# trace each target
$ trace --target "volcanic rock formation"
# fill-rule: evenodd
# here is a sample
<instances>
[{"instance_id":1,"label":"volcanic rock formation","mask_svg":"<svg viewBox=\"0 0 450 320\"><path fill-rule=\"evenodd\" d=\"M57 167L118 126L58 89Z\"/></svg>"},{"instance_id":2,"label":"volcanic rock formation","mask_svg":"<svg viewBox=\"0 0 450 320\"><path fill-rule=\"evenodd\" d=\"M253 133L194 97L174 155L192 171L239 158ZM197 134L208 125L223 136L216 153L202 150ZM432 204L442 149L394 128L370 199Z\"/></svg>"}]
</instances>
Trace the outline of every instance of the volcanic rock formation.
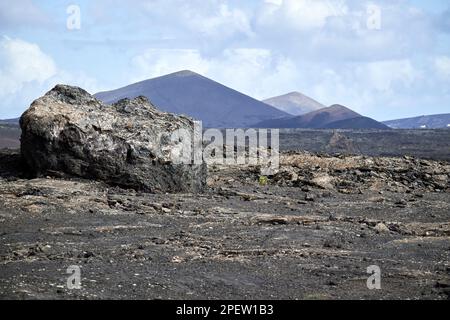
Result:
<instances>
[{"instance_id":1,"label":"volcanic rock formation","mask_svg":"<svg viewBox=\"0 0 450 320\"><path fill-rule=\"evenodd\" d=\"M181 141L171 139L172 133L179 129L193 131L193 121L189 118L159 111L144 97L138 97L132 100L124 99L112 105L107 105L96 99L81 88L62 85L58 85L44 96L33 102L31 106L22 116L20 122L22 130L21 145L22 156L34 175L67 174L80 177L101 180L114 185L150 192L198 192L203 190L206 183L206 164L179 164L172 162L172 151L180 146Z\"/></svg>"}]
</instances>

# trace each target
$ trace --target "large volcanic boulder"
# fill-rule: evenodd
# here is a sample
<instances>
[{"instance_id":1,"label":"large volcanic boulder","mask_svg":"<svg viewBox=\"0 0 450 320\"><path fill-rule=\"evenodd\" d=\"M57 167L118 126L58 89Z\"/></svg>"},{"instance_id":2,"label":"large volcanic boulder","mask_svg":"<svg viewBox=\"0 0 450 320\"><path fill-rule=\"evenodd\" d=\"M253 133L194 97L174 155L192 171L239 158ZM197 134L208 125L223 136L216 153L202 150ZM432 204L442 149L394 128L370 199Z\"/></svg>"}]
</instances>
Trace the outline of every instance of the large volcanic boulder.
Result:
<instances>
[{"instance_id":1,"label":"large volcanic boulder","mask_svg":"<svg viewBox=\"0 0 450 320\"><path fill-rule=\"evenodd\" d=\"M171 153L173 148L179 147L180 142L171 138L171 134L178 129L193 131L193 121L189 118L159 111L144 97L138 97L132 100L124 99L113 105L107 105L101 102L82 89L63 85L58 85L44 96L34 101L30 107L21 117L20 124L22 129L21 146L22 156L33 173L38 176L61 172L67 174L86 178L103 180L114 185L152 192L199 192L204 189L206 182L206 164L178 164L172 161Z\"/></svg>"}]
</instances>

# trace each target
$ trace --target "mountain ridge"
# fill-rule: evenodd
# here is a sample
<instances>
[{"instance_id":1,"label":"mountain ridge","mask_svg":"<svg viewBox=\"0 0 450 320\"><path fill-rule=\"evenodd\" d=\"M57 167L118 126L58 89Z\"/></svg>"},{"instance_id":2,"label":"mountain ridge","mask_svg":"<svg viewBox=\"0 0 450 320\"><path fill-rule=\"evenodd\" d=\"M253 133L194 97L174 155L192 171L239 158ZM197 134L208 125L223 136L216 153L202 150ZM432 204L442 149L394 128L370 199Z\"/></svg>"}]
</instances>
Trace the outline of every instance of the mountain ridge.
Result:
<instances>
[{"instance_id":1,"label":"mountain ridge","mask_svg":"<svg viewBox=\"0 0 450 320\"><path fill-rule=\"evenodd\" d=\"M0 124L7 124L18 125L19 123L20 117L16 118L8 119L0 119Z\"/></svg>"},{"instance_id":2,"label":"mountain ridge","mask_svg":"<svg viewBox=\"0 0 450 320\"><path fill-rule=\"evenodd\" d=\"M134 98L140 95L145 96L154 104L163 111L187 115L203 122L203 126L208 127L229 128L247 127L254 123L275 118L290 116L288 113L284 112L206 77L189 70L183 70L174 73L142 81L109 91L99 92L93 96L108 104L114 103L123 98Z\"/></svg>"},{"instance_id":3,"label":"mountain ridge","mask_svg":"<svg viewBox=\"0 0 450 320\"><path fill-rule=\"evenodd\" d=\"M387 126L371 118L365 117L346 107L338 104L334 105L299 116L293 117L288 117L280 119L274 119L260 122L254 125L255 127L264 128L297 128L320 129L390 129Z\"/></svg>"},{"instance_id":4,"label":"mountain ridge","mask_svg":"<svg viewBox=\"0 0 450 320\"><path fill-rule=\"evenodd\" d=\"M326 106L311 98L297 91L292 92L263 100L264 103L274 106L278 109L293 115L294 116L302 115L310 112L325 108Z\"/></svg>"},{"instance_id":5,"label":"mountain ridge","mask_svg":"<svg viewBox=\"0 0 450 320\"><path fill-rule=\"evenodd\" d=\"M383 123L388 126L395 129L411 129L426 128L433 129L446 128L450 128L450 113L446 114L442 114L426 115L415 117L411 117L392 120L384 121Z\"/></svg>"}]
</instances>

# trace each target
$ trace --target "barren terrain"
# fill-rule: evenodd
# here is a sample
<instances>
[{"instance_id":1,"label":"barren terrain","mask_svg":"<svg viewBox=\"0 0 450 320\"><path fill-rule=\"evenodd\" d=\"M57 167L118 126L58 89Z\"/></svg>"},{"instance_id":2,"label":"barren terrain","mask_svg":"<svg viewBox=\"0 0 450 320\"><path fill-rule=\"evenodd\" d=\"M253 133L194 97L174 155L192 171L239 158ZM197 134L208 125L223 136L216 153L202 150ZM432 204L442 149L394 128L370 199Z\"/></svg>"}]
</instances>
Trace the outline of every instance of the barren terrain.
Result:
<instances>
[{"instance_id":1,"label":"barren terrain","mask_svg":"<svg viewBox=\"0 0 450 320\"><path fill-rule=\"evenodd\" d=\"M19 153L12 151L3 151L0 157L2 164L0 171L0 298L5 299L111 299L353 299L448 299L450 294L450 165L446 162L422 160L408 157L402 158L340 157L322 156L301 152L291 152L282 154L280 173L270 178L267 185L260 185L257 167L209 167L208 192L201 194L150 194L117 188L98 182L67 177L47 177L29 180L21 167ZM80 265L82 289L69 290L66 285L67 278L66 269L72 265ZM381 290L368 290L366 268L374 264L381 268Z\"/></svg>"}]
</instances>

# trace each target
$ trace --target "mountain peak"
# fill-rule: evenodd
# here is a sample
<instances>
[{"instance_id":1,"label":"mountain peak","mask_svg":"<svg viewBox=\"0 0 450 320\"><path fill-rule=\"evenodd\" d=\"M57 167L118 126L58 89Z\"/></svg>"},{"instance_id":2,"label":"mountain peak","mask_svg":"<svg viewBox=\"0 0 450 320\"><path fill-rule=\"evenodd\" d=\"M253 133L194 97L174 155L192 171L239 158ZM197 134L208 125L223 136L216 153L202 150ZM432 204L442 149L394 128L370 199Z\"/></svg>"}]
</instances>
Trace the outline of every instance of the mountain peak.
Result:
<instances>
[{"instance_id":1,"label":"mountain peak","mask_svg":"<svg viewBox=\"0 0 450 320\"><path fill-rule=\"evenodd\" d=\"M348 108L344 106L335 104L329 107L313 111L306 114L290 118L276 119L262 122L255 125L256 127L271 128L299 128L322 129L389 129L386 126L370 118L364 117Z\"/></svg>"},{"instance_id":2,"label":"mountain peak","mask_svg":"<svg viewBox=\"0 0 450 320\"><path fill-rule=\"evenodd\" d=\"M213 80L189 70L183 70L174 73L146 80L111 91L98 93L94 96L108 104L112 104L123 98L134 98L138 96L145 96L156 106L163 111L179 114L184 114L203 122L203 127L226 128L244 128L254 123L265 120L290 116L288 114L225 86Z\"/></svg>"},{"instance_id":3,"label":"mountain peak","mask_svg":"<svg viewBox=\"0 0 450 320\"><path fill-rule=\"evenodd\" d=\"M339 104L334 104L329 107L324 110L326 110L330 112L337 113L337 112L346 113L351 115L352 114L356 117L362 116L360 114L354 111L349 108Z\"/></svg>"},{"instance_id":4,"label":"mountain peak","mask_svg":"<svg viewBox=\"0 0 450 320\"><path fill-rule=\"evenodd\" d=\"M339 104L334 104L330 106L327 108L332 109L339 109L352 110L350 109L349 108Z\"/></svg>"},{"instance_id":5,"label":"mountain peak","mask_svg":"<svg viewBox=\"0 0 450 320\"><path fill-rule=\"evenodd\" d=\"M325 106L311 98L297 91L294 91L289 93L279 96L267 99L263 101L265 103L275 107L283 111L291 114L296 116L301 115L314 111L325 108Z\"/></svg>"},{"instance_id":6,"label":"mountain peak","mask_svg":"<svg viewBox=\"0 0 450 320\"><path fill-rule=\"evenodd\" d=\"M294 91L290 92L284 95L285 96L295 96L293 97L298 96L304 96L303 94L297 91Z\"/></svg>"},{"instance_id":7,"label":"mountain peak","mask_svg":"<svg viewBox=\"0 0 450 320\"><path fill-rule=\"evenodd\" d=\"M166 75L169 76L176 76L180 77L189 76L199 76L201 75L190 70L182 70L177 72L176 72Z\"/></svg>"}]
</instances>

